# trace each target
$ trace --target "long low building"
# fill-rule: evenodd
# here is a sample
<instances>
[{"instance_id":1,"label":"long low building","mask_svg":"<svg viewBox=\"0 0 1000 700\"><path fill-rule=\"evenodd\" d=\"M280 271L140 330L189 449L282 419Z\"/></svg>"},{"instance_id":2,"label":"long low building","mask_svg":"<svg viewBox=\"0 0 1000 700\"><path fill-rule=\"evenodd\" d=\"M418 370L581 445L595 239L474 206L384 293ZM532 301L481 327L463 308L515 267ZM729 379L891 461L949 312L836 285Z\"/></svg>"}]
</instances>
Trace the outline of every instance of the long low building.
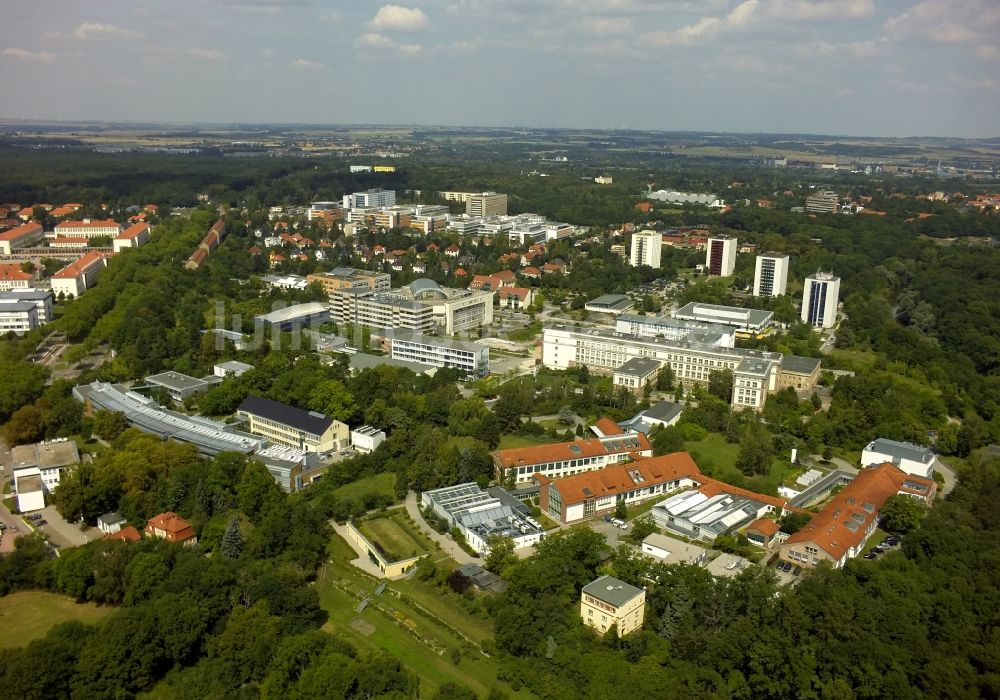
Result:
<instances>
[{"instance_id":1,"label":"long low building","mask_svg":"<svg viewBox=\"0 0 1000 700\"><path fill-rule=\"evenodd\" d=\"M572 523L613 512L620 500L631 506L675 490L695 486L703 476L688 452L678 452L659 457L639 460L625 464L616 464L597 470L557 479L551 479L540 473L533 477L540 487L539 502L542 511L563 523Z\"/></svg>"},{"instance_id":2,"label":"long low building","mask_svg":"<svg viewBox=\"0 0 1000 700\"><path fill-rule=\"evenodd\" d=\"M43 237L44 233L42 225L35 222L31 222L16 227L0 233L0 255L12 255L14 251L26 247L39 240Z\"/></svg>"},{"instance_id":3,"label":"long low building","mask_svg":"<svg viewBox=\"0 0 1000 700\"><path fill-rule=\"evenodd\" d=\"M31 302L0 298L0 334L13 333L17 335L22 335L39 327L38 311L36 305Z\"/></svg>"},{"instance_id":4,"label":"long low building","mask_svg":"<svg viewBox=\"0 0 1000 700\"><path fill-rule=\"evenodd\" d=\"M862 471L848 484L804 527L787 538L779 547L779 558L796 565L811 569L825 560L838 569L862 551L880 521L880 510L891 496L901 494L915 498L928 505L933 502L937 487L933 480L908 474L890 463L885 463Z\"/></svg>"},{"instance_id":5,"label":"long low building","mask_svg":"<svg viewBox=\"0 0 1000 700\"><path fill-rule=\"evenodd\" d=\"M305 487L322 476L326 469L313 454L280 445L270 446L266 439L236 430L232 426L197 416L189 416L165 409L153 400L119 385L95 382L91 384L74 387L73 396L84 405L88 413L102 409L121 413L132 426L147 433L195 445L201 454L211 456L223 452L236 452L249 456L263 463L280 487L290 493Z\"/></svg>"},{"instance_id":6,"label":"long low building","mask_svg":"<svg viewBox=\"0 0 1000 700\"><path fill-rule=\"evenodd\" d=\"M629 461L637 457L648 457L653 454L648 440L644 434L619 434L604 437L518 448L499 450L492 452L496 477L502 483L506 483L512 479L515 486L533 485L535 475L543 475L550 478L559 478L603 468L612 464Z\"/></svg>"},{"instance_id":7,"label":"long low building","mask_svg":"<svg viewBox=\"0 0 1000 700\"><path fill-rule=\"evenodd\" d=\"M0 291L0 304L22 302L28 302L34 305L36 310L35 314L38 325L45 325L53 319L53 305L54 297L51 291L28 288L16 288L8 290Z\"/></svg>"},{"instance_id":8,"label":"long low building","mask_svg":"<svg viewBox=\"0 0 1000 700\"><path fill-rule=\"evenodd\" d=\"M937 463L937 457L931 449L913 443L897 441L885 438L878 438L867 445L862 452L861 461L861 467L867 467L884 463L891 463L907 474L929 478L933 478L933 473Z\"/></svg>"},{"instance_id":9,"label":"long low building","mask_svg":"<svg viewBox=\"0 0 1000 700\"><path fill-rule=\"evenodd\" d=\"M489 375L489 347L478 343L437 337L400 329L389 332L383 336L390 346L390 356L395 359L419 363L441 368L452 368L460 370L470 381Z\"/></svg>"},{"instance_id":10,"label":"long low building","mask_svg":"<svg viewBox=\"0 0 1000 700\"><path fill-rule=\"evenodd\" d=\"M478 329L493 323L493 295L489 292L449 289L443 288L432 280L421 278L402 288L390 291L372 291L362 288L335 289L330 295L331 318L339 324L352 324L377 330L398 329L427 333L437 330L447 335Z\"/></svg>"},{"instance_id":11,"label":"long low building","mask_svg":"<svg viewBox=\"0 0 1000 700\"><path fill-rule=\"evenodd\" d=\"M782 355L778 353L720 346L714 342L715 334L696 331L679 340L662 337L639 336L603 329L588 329L561 324L544 327L542 361L547 368L568 369L584 365L596 373L610 374L630 360L637 358L648 358L670 366L677 380L688 387L695 384L707 385L712 371L731 369L734 376L734 388L731 403L737 407L762 408L768 394L778 390L782 382ZM796 367L795 381L803 384L807 381ZM818 376L818 366L815 372L807 376Z\"/></svg>"},{"instance_id":12,"label":"long low building","mask_svg":"<svg viewBox=\"0 0 1000 700\"><path fill-rule=\"evenodd\" d=\"M484 490L474 483L470 482L424 492L421 497L422 504L447 522L450 527L457 527L462 533L469 545L483 556L489 553L489 538L497 536L511 539L516 549L533 545L544 539L544 528L531 517L530 510L516 498L499 487L494 487Z\"/></svg>"},{"instance_id":13,"label":"long low building","mask_svg":"<svg viewBox=\"0 0 1000 700\"><path fill-rule=\"evenodd\" d=\"M249 432L266 437L271 442L307 452L327 454L349 447L349 429L345 424L321 413L314 411L308 411L262 397L248 396L237 409L237 415L249 420Z\"/></svg>"},{"instance_id":14,"label":"long low building","mask_svg":"<svg viewBox=\"0 0 1000 700\"><path fill-rule=\"evenodd\" d=\"M672 316L676 319L705 323L729 326L735 329L737 334L755 337L769 328L773 325L773 311L691 302L673 312Z\"/></svg>"},{"instance_id":15,"label":"long low building","mask_svg":"<svg viewBox=\"0 0 1000 700\"><path fill-rule=\"evenodd\" d=\"M155 401L121 385L97 382L87 385L74 386L73 394L76 399L82 402L88 412L100 409L121 413L131 425L145 432L194 444L202 454L211 455L227 451L250 454L265 446L265 441L258 437L237 431L224 424L199 417L192 417L164 409Z\"/></svg>"},{"instance_id":16,"label":"long low building","mask_svg":"<svg viewBox=\"0 0 1000 700\"><path fill-rule=\"evenodd\" d=\"M96 251L92 251L85 254L76 261L70 264L53 274L51 280L53 294L57 296L77 298L93 285L99 272L107 266L107 255Z\"/></svg>"},{"instance_id":17,"label":"long low building","mask_svg":"<svg viewBox=\"0 0 1000 700\"><path fill-rule=\"evenodd\" d=\"M255 325L284 331L308 328L313 325L319 325L330 319L330 311L325 305L318 302L309 302L275 310L265 314L254 317Z\"/></svg>"},{"instance_id":18,"label":"long low building","mask_svg":"<svg viewBox=\"0 0 1000 700\"><path fill-rule=\"evenodd\" d=\"M714 334L718 339L714 344L724 347L735 347L735 333L732 327L714 323L683 320L666 316L642 316L627 314L622 314L616 318L616 331L632 335L640 336L663 337L670 340L683 340L693 332Z\"/></svg>"}]
</instances>

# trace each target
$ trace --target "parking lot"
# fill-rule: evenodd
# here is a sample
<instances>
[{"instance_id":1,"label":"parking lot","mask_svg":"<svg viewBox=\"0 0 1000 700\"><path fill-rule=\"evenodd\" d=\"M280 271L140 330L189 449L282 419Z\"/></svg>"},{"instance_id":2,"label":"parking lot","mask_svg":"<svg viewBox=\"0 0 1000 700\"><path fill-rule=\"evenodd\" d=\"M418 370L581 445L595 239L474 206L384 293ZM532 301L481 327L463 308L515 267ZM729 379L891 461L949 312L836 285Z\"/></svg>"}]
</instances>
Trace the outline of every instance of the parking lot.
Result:
<instances>
[{"instance_id":1,"label":"parking lot","mask_svg":"<svg viewBox=\"0 0 1000 700\"><path fill-rule=\"evenodd\" d=\"M623 530L611 523L606 521L602 518L595 518L588 523L591 528L605 536L608 546L616 550L620 542L618 537L628 535L628 530Z\"/></svg>"},{"instance_id":2,"label":"parking lot","mask_svg":"<svg viewBox=\"0 0 1000 700\"><path fill-rule=\"evenodd\" d=\"M97 528L89 528L84 532L78 525L70 523L63 519L54 506L50 505L37 512L47 522L36 529L44 533L52 544L58 548L62 549L80 546L92 540L101 538L102 534Z\"/></svg>"}]
</instances>

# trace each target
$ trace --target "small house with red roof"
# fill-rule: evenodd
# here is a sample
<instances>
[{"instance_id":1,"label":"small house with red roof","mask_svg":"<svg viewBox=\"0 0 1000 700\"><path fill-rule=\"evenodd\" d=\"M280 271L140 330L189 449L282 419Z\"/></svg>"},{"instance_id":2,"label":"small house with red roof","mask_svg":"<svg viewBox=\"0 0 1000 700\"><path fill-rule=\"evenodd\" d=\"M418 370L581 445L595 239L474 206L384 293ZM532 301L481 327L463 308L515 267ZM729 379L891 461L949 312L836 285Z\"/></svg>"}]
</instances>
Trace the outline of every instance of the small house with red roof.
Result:
<instances>
[{"instance_id":1,"label":"small house with red roof","mask_svg":"<svg viewBox=\"0 0 1000 700\"><path fill-rule=\"evenodd\" d=\"M164 512L150 519L145 528L145 535L149 537L163 539L170 542L193 545L198 542L193 528L189 523L174 512Z\"/></svg>"}]
</instances>

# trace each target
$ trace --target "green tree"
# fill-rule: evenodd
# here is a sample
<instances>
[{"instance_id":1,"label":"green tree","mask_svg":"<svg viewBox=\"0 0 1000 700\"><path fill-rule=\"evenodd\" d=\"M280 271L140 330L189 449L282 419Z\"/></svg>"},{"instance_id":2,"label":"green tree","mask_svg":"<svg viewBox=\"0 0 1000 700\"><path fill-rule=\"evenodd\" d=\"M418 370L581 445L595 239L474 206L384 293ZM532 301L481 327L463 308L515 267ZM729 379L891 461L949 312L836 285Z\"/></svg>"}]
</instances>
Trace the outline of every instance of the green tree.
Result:
<instances>
[{"instance_id":1,"label":"green tree","mask_svg":"<svg viewBox=\"0 0 1000 700\"><path fill-rule=\"evenodd\" d=\"M490 535L487 539L487 545L489 550L485 558L484 563L486 569L498 575L503 576L511 566L519 560L514 552L514 541L510 538L499 535Z\"/></svg>"},{"instance_id":2,"label":"green tree","mask_svg":"<svg viewBox=\"0 0 1000 700\"><path fill-rule=\"evenodd\" d=\"M925 512L924 506L915 498L902 494L896 494L888 498L879 511L881 527L888 532L896 534L906 534L918 527Z\"/></svg>"},{"instance_id":3,"label":"green tree","mask_svg":"<svg viewBox=\"0 0 1000 700\"><path fill-rule=\"evenodd\" d=\"M773 447L772 442L766 431L759 426L749 426L746 433L740 442L740 449L735 466L746 475L762 475L769 473L773 455Z\"/></svg>"},{"instance_id":4,"label":"green tree","mask_svg":"<svg viewBox=\"0 0 1000 700\"><path fill-rule=\"evenodd\" d=\"M224 557L228 559L238 559L244 550L245 545L245 541L241 531L239 521L236 515L233 515L228 522L225 532L221 540L221 551Z\"/></svg>"},{"instance_id":5,"label":"green tree","mask_svg":"<svg viewBox=\"0 0 1000 700\"><path fill-rule=\"evenodd\" d=\"M709 393L727 403L731 402L734 382L733 372L727 368L722 370L712 370L709 374L709 382L708 389Z\"/></svg>"},{"instance_id":6,"label":"green tree","mask_svg":"<svg viewBox=\"0 0 1000 700\"><path fill-rule=\"evenodd\" d=\"M620 498L616 501L615 510L615 517L621 520L625 520L628 516L627 507L624 498Z\"/></svg>"},{"instance_id":7,"label":"green tree","mask_svg":"<svg viewBox=\"0 0 1000 700\"><path fill-rule=\"evenodd\" d=\"M357 407L354 398L341 381L331 379L320 383L309 393L309 408L322 413L342 422L349 422L357 411Z\"/></svg>"},{"instance_id":8,"label":"green tree","mask_svg":"<svg viewBox=\"0 0 1000 700\"><path fill-rule=\"evenodd\" d=\"M656 389L660 391L668 391L674 389L675 376L672 369L669 365L665 364L657 371L656 384Z\"/></svg>"},{"instance_id":9,"label":"green tree","mask_svg":"<svg viewBox=\"0 0 1000 700\"><path fill-rule=\"evenodd\" d=\"M3 427L2 433L4 441L11 446L33 443L39 441L44 435L44 415L33 405L26 405L16 410Z\"/></svg>"},{"instance_id":10,"label":"green tree","mask_svg":"<svg viewBox=\"0 0 1000 700\"><path fill-rule=\"evenodd\" d=\"M129 427L124 415L120 413L102 409L96 412L93 419L93 431L98 437L107 441L114 441Z\"/></svg>"}]
</instances>

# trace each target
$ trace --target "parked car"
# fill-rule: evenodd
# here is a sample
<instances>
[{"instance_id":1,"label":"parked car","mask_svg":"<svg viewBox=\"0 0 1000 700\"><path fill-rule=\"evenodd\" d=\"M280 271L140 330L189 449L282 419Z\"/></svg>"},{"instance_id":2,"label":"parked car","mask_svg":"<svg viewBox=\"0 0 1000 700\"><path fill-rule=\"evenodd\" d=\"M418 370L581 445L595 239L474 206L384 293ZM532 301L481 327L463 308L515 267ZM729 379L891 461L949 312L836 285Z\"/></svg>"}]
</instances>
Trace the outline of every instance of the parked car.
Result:
<instances>
[{"instance_id":1,"label":"parked car","mask_svg":"<svg viewBox=\"0 0 1000 700\"><path fill-rule=\"evenodd\" d=\"M43 519L41 519L35 522L36 526L42 526L47 525L47 521Z\"/></svg>"},{"instance_id":2,"label":"parked car","mask_svg":"<svg viewBox=\"0 0 1000 700\"><path fill-rule=\"evenodd\" d=\"M783 562L782 570L787 573L791 571L792 569L792 564L789 562Z\"/></svg>"}]
</instances>

